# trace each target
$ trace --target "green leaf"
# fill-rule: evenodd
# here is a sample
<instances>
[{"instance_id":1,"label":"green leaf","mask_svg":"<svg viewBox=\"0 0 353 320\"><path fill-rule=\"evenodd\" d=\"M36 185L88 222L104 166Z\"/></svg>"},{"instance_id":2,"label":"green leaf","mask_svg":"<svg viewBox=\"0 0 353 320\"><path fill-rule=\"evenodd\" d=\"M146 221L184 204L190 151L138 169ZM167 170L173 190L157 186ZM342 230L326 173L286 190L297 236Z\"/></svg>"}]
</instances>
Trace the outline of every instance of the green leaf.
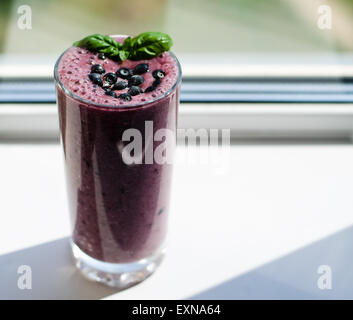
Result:
<instances>
[{"instance_id":1,"label":"green leaf","mask_svg":"<svg viewBox=\"0 0 353 320\"><path fill-rule=\"evenodd\" d=\"M121 49L119 53L120 59L122 61L124 61L129 58L129 57L131 50L131 37L127 37L124 41L124 42Z\"/></svg>"},{"instance_id":2,"label":"green leaf","mask_svg":"<svg viewBox=\"0 0 353 320\"><path fill-rule=\"evenodd\" d=\"M131 39L129 44L130 48L130 52L129 59L134 60L150 59L160 55L164 52L169 51L172 45L172 40L169 35L159 32L145 32Z\"/></svg>"},{"instance_id":3,"label":"green leaf","mask_svg":"<svg viewBox=\"0 0 353 320\"><path fill-rule=\"evenodd\" d=\"M102 53L106 54L107 56L113 58L113 57L117 57L119 56L119 52L122 46L123 45L116 41L112 38L111 37L98 34L94 34L86 37L81 40L75 42L73 45L79 47L84 48L93 52Z\"/></svg>"},{"instance_id":4,"label":"green leaf","mask_svg":"<svg viewBox=\"0 0 353 320\"><path fill-rule=\"evenodd\" d=\"M119 53L119 57L121 61L124 61L129 58L129 54L131 54L127 51L121 50Z\"/></svg>"},{"instance_id":5,"label":"green leaf","mask_svg":"<svg viewBox=\"0 0 353 320\"><path fill-rule=\"evenodd\" d=\"M124 41L122 46L122 50L126 51L130 51L131 49L132 38L131 37L127 37Z\"/></svg>"},{"instance_id":6,"label":"green leaf","mask_svg":"<svg viewBox=\"0 0 353 320\"><path fill-rule=\"evenodd\" d=\"M81 40L77 41L73 44L74 46L81 47L96 53L103 53L111 59L123 61L127 59L135 60L146 59L151 59L162 54L163 52L171 50L172 42L170 36L164 33L156 32L145 32L133 38L130 37L126 38L123 44L116 41L113 38L99 34L94 34L86 37Z\"/></svg>"}]
</instances>

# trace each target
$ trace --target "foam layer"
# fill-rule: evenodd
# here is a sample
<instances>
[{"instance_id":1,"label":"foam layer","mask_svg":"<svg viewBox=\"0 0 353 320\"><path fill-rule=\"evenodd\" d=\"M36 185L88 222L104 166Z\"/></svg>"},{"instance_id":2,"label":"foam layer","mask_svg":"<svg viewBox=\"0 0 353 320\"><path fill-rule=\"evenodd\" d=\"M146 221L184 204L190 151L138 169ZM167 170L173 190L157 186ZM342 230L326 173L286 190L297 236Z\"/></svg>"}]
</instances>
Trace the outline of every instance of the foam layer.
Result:
<instances>
[{"instance_id":1,"label":"foam layer","mask_svg":"<svg viewBox=\"0 0 353 320\"><path fill-rule=\"evenodd\" d=\"M90 101L96 104L103 104L111 106L132 105L154 100L169 90L175 83L178 77L178 67L174 59L169 52L165 52L162 56L147 60L116 62L108 58L104 60L99 59L97 55L85 49L75 47L71 47L65 52L60 61L58 67L58 71L59 79L66 88L77 96ZM140 63L145 63L149 64L150 72L141 75L146 80L140 86L143 90L152 85L154 79L151 73L157 69L162 69L166 74L161 83L154 91L133 96L131 101L126 101L106 95L104 90L100 87L92 83L88 77L91 70L92 65L97 64L101 64L104 68L106 72L115 72L120 68L128 68L132 69ZM114 91L118 96L123 93L127 93L128 89ZM124 37L114 37L118 42L123 42ZM119 78L118 81L126 81Z\"/></svg>"}]
</instances>

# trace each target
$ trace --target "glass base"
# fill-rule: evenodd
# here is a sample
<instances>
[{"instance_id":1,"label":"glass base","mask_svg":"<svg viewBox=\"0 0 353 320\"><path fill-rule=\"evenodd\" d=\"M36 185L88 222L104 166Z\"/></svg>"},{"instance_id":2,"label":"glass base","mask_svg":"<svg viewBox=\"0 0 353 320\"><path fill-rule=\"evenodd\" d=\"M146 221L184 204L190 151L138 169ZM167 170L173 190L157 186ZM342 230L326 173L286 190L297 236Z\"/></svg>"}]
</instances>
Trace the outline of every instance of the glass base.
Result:
<instances>
[{"instance_id":1,"label":"glass base","mask_svg":"<svg viewBox=\"0 0 353 320\"><path fill-rule=\"evenodd\" d=\"M87 279L105 284L111 287L122 289L130 287L144 280L154 272L163 260L165 253L164 249L159 251L154 255L135 262L127 263L112 263L100 261L89 256L81 250L78 246L71 242L72 250L76 266Z\"/></svg>"}]
</instances>

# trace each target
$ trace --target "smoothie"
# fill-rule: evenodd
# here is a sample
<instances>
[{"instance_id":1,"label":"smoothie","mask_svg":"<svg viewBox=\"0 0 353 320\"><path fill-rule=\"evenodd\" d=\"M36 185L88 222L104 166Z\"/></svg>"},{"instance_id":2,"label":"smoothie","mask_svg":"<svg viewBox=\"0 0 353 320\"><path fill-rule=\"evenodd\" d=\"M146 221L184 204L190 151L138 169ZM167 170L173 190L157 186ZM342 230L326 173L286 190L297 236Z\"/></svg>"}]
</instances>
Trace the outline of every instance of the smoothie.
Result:
<instances>
[{"instance_id":1,"label":"smoothie","mask_svg":"<svg viewBox=\"0 0 353 320\"><path fill-rule=\"evenodd\" d=\"M168 52L152 59L136 61L129 60L117 61L83 48L71 47L58 60L55 71L62 143L64 151L70 215L73 229L72 236L73 243L88 256L99 261L122 264L136 262L151 256L163 248L166 233L172 165L167 163L161 164L156 163L126 164L122 157L122 149L128 142L122 140L124 131L131 128L139 130L142 136L143 153L148 146L146 128L146 121L151 121L154 133L161 128L176 132L180 79L180 67L174 55ZM152 141L152 149L157 148L161 141ZM125 37L112 37L121 43Z\"/></svg>"}]
</instances>

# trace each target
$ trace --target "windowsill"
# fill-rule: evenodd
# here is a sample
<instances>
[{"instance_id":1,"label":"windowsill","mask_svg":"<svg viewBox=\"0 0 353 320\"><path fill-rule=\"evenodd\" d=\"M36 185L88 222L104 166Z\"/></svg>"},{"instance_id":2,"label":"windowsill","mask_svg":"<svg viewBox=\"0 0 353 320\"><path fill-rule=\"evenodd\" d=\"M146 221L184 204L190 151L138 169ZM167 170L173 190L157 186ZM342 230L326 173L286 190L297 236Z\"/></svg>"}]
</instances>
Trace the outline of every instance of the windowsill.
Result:
<instances>
[{"instance_id":1,"label":"windowsill","mask_svg":"<svg viewBox=\"0 0 353 320\"><path fill-rule=\"evenodd\" d=\"M225 78L270 77L285 77L289 78L294 77L328 77L330 78L353 77L353 54L332 52L322 53L265 53L259 52L257 53L244 53L230 54L214 53L210 54L204 53L177 54L182 66L183 76L188 78L197 77ZM13 54L0 54L0 78L6 79L21 78L52 78L54 66L59 54L46 55L34 54Z\"/></svg>"},{"instance_id":2,"label":"windowsill","mask_svg":"<svg viewBox=\"0 0 353 320\"><path fill-rule=\"evenodd\" d=\"M228 104L211 103L207 104L197 103L190 104L180 103L178 114L178 127L183 129L214 128L231 130L231 137L239 141L257 142L266 141L294 141L307 143L311 141L328 142L350 143L353 136L353 113L352 104L310 104L258 103L248 104L238 103ZM0 104L0 142L54 142L59 140L59 133L57 108L55 104Z\"/></svg>"},{"instance_id":3,"label":"windowsill","mask_svg":"<svg viewBox=\"0 0 353 320\"><path fill-rule=\"evenodd\" d=\"M347 252L351 251L353 242L351 230L341 231L353 224L351 193L353 186L353 148L349 145L304 145L231 146L231 168L222 174L214 171L213 165L193 165L177 164L174 173L170 222L168 254L160 269L149 279L137 286L119 293L84 280L75 270L72 264L66 239L59 240L69 235L69 223L66 200L61 150L59 144L35 145L0 145L1 164L1 177L0 190L2 197L0 208L3 215L3 222L0 227L0 297L4 299L15 298L78 298L144 299L221 298L278 298L282 299L353 298L351 278L352 262ZM16 285L18 277L17 267L24 264L32 266L33 290L19 290ZM318 278L317 269L320 265L329 265L333 271L333 290L319 290L316 284ZM185 151L179 147L178 153L181 157ZM197 152L194 146L189 152Z\"/></svg>"}]
</instances>

